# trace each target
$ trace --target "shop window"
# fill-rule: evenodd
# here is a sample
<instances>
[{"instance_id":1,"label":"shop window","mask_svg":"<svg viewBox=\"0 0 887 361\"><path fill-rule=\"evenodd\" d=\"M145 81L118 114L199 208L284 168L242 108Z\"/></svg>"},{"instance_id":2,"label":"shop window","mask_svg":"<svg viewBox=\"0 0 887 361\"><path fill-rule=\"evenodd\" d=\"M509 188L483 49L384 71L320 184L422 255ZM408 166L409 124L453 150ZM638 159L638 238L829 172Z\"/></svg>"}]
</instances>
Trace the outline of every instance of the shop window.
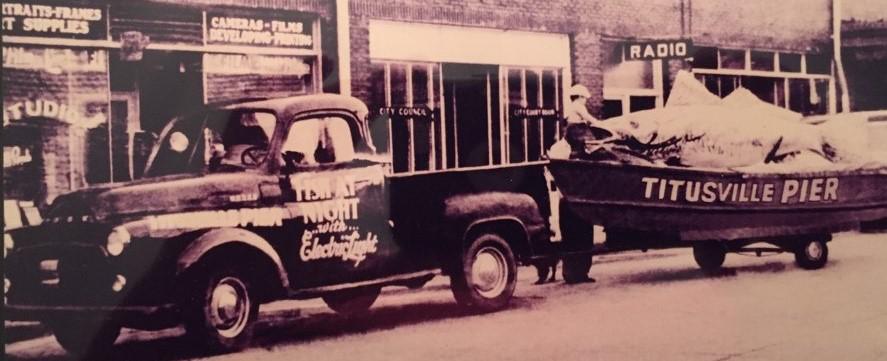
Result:
<instances>
[{"instance_id":1,"label":"shop window","mask_svg":"<svg viewBox=\"0 0 887 361\"><path fill-rule=\"evenodd\" d=\"M719 49L719 64L721 69L745 69L745 50Z\"/></svg>"},{"instance_id":2,"label":"shop window","mask_svg":"<svg viewBox=\"0 0 887 361\"><path fill-rule=\"evenodd\" d=\"M785 72L801 72L801 54L791 53L779 53L779 57L780 71Z\"/></svg>"},{"instance_id":3,"label":"shop window","mask_svg":"<svg viewBox=\"0 0 887 361\"><path fill-rule=\"evenodd\" d=\"M807 115L816 114L825 114L828 110L829 82L828 74L830 63L828 56L817 55L804 55L796 53L777 53L769 51L749 50L730 50L720 49L719 53L721 69L693 69L694 75L710 92L721 97L726 97L739 87L747 89L763 101ZM745 58L750 59L749 68L741 68ZM787 76L782 73L796 73Z\"/></svg>"},{"instance_id":4,"label":"shop window","mask_svg":"<svg viewBox=\"0 0 887 361\"><path fill-rule=\"evenodd\" d=\"M550 115L559 113L560 107L560 96L561 84L560 71L556 69L522 68L506 68L507 76L506 80L507 94L506 114L507 142L502 144L507 155L508 162L515 163L540 160L547 150L558 138L559 127L557 123L557 116Z\"/></svg>"},{"instance_id":5,"label":"shop window","mask_svg":"<svg viewBox=\"0 0 887 361\"><path fill-rule=\"evenodd\" d=\"M751 51L750 55L751 63L751 70L766 71L774 71L774 61L775 53L771 52L763 51Z\"/></svg>"},{"instance_id":6,"label":"shop window","mask_svg":"<svg viewBox=\"0 0 887 361\"><path fill-rule=\"evenodd\" d=\"M106 179L107 175L97 175L89 170L90 163L94 162L89 150L98 148L91 145L102 141L88 136L107 123L110 105L107 50L83 48L79 49L32 46L15 46L4 44L3 51L2 89L4 112L4 132L17 127L33 127L45 125L69 131L45 132L46 139L34 139L35 144L18 144L19 149L27 149L33 153L27 162L25 157L17 161L16 167L31 168L20 172L10 170L8 175L4 175L4 183L11 188L3 194L12 194L40 202L57 194L86 186L87 182L94 179ZM37 195L28 189L15 189L34 182L47 185ZM36 154L41 148L52 155L52 162L44 162L41 154ZM30 174L35 177L12 178L16 174ZM37 143L53 144L57 149ZM107 155L107 140L102 148Z\"/></svg>"},{"instance_id":7,"label":"shop window","mask_svg":"<svg viewBox=\"0 0 887 361\"><path fill-rule=\"evenodd\" d=\"M441 144L445 130L439 116L441 100L440 68L439 64L415 62L372 62L370 80L373 86L370 96L371 117L370 124L372 136L378 152L391 154L394 172L403 172L435 169L441 167L445 158L446 144ZM401 114L405 109L413 109L415 116L405 116Z\"/></svg>"},{"instance_id":8,"label":"shop window","mask_svg":"<svg viewBox=\"0 0 887 361\"><path fill-rule=\"evenodd\" d=\"M820 74L827 75L831 73L830 69L831 65L831 60L830 56L822 54L808 54L805 56L807 63L806 69L808 74Z\"/></svg>"},{"instance_id":9,"label":"shop window","mask_svg":"<svg viewBox=\"0 0 887 361\"><path fill-rule=\"evenodd\" d=\"M605 119L610 117L629 113L635 111L654 108L663 104L662 92L663 64L662 60L624 61L622 44L611 42L603 44L603 51L609 55L604 59L608 61L604 65L604 94L605 108L602 115ZM618 105L621 109L615 110Z\"/></svg>"},{"instance_id":10,"label":"shop window","mask_svg":"<svg viewBox=\"0 0 887 361\"><path fill-rule=\"evenodd\" d=\"M695 47L692 61L692 65L694 68L713 69L717 69L718 67L717 48L711 47Z\"/></svg>"},{"instance_id":11,"label":"shop window","mask_svg":"<svg viewBox=\"0 0 887 361\"><path fill-rule=\"evenodd\" d=\"M313 67L314 59L309 57L233 54L203 54L203 64L206 80L206 101L210 103L236 99L263 97L274 98L308 94L316 92L313 82Z\"/></svg>"}]
</instances>

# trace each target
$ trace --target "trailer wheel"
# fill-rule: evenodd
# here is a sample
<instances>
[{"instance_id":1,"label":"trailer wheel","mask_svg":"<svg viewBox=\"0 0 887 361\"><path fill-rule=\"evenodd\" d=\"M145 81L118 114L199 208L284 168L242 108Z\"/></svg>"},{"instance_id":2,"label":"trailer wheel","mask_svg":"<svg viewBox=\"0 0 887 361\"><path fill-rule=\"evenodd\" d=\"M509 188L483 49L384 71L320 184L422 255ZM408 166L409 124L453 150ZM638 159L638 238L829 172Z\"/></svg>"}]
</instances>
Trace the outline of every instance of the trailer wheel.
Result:
<instances>
[{"instance_id":1,"label":"trailer wheel","mask_svg":"<svg viewBox=\"0 0 887 361\"><path fill-rule=\"evenodd\" d=\"M121 329L119 325L107 321L101 317L82 315L66 315L44 322L52 331L57 341L65 351L76 359L89 359L101 356L110 350L119 335Z\"/></svg>"},{"instance_id":2,"label":"trailer wheel","mask_svg":"<svg viewBox=\"0 0 887 361\"><path fill-rule=\"evenodd\" d=\"M726 249L720 244L716 242L704 242L694 245L693 250L694 259L699 266L703 271L710 272L720 269L725 260L726 254Z\"/></svg>"},{"instance_id":3,"label":"trailer wheel","mask_svg":"<svg viewBox=\"0 0 887 361\"><path fill-rule=\"evenodd\" d=\"M804 269L811 270L820 269L827 263L828 257L828 247L826 242L821 240L811 240L802 243L795 251L795 259L798 266Z\"/></svg>"},{"instance_id":4,"label":"trailer wheel","mask_svg":"<svg viewBox=\"0 0 887 361\"><path fill-rule=\"evenodd\" d=\"M246 346L252 337L254 326L254 322L257 318L259 305L253 294L255 290L251 279L238 269L227 267L212 267L219 264L214 263L198 265L191 278L192 294L184 301L183 310L186 331L189 336L199 343L205 345L214 351L223 352L239 350Z\"/></svg>"},{"instance_id":5,"label":"trailer wheel","mask_svg":"<svg viewBox=\"0 0 887 361\"><path fill-rule=\"evenodd\" d=\"M477 312L490 312L504 308L510 301L515 289L517 270L515 258L510 246L498 233L480 233L464 251L455 272L451 276L451 288L457 302L464 307Z\"/></svg>"},{"instance_id":6,"label":"trailer wheel","mask_svg":"<svg viewBox=\"0 0 887 361\"><path fill-rule=\"evenodd\" d=\"M322 298L329 308L340 314L347 315L352 315L364 312L368 310L379 296L381 291L381 287L364 287L339 291L324 295Z\"/></svg>"}]
</instances>

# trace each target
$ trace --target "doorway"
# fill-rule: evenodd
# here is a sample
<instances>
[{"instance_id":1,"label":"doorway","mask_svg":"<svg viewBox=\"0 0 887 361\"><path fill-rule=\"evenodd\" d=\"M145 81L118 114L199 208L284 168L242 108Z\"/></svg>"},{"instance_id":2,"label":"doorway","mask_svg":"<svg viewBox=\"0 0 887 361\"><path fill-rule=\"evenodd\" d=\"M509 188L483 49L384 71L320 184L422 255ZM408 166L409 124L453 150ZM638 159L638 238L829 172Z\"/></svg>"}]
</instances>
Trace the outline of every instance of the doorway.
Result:
<instances>
[{"instance_id":1,"label":"doorway","mask_svg":"<svg viewBox=\"0 0 887 361\"><path fill-rule=\"evenodd\" d=\"M501 157L498 147L493 147L493 139L499 139L499 83L498 66L486 65L444 63L442 68L443 72L446 122L447 133L454 135L446 139L448 167L456 167L479 166L493 164Z\"/></svg>"}]
</instances>

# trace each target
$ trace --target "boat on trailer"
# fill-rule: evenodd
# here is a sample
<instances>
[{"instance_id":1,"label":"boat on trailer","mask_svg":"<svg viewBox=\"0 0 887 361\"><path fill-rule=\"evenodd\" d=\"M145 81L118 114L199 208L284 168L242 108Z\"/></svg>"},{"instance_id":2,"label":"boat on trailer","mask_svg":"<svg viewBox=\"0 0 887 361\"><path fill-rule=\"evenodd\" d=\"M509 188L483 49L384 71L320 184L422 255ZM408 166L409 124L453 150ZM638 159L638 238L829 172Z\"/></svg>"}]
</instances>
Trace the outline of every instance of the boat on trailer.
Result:
<instances>
[{"instance_id":1,"label":"boat on trailer","mask_svg":"<svg viewBox=\"0 0 887 361\"><path fill-rule=\"evenodd\" d=\"M814 262L810 268L818 268L824 265L831 233L859 229L861 223L887 218L887 168L825 171L800 173L747 173L723 170L631 164L573 159L551 159L548 167L562 196L561 212L562 228L576 228L575 223L604 226L607 231L607 246L612 250L693 247L697 260L703 268L720 268L725 252L794 252L801 266L812 257ZM772 244L774 248L748 246L760 242Z\"/></svg>"}]
</instances>

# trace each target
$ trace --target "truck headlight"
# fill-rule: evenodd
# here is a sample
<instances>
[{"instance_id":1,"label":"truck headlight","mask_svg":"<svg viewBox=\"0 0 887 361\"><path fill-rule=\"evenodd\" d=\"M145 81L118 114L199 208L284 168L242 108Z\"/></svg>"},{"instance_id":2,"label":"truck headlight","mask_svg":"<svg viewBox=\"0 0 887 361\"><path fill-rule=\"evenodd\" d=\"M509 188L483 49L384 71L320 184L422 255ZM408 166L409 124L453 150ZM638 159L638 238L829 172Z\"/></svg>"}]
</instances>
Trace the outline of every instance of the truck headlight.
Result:
<instances>
[{"instance_id":1,"label":"truck headlight","mask_svg":"<svg viewBox=\"0 0 887 361\"><path fill-rule=\"evenodd\" d=\"M131 239L130 233L123 227L115 227L110 233L107 238L106 251L112 256L116 256L120 255L123 251L126 245L130 243Z\"/></svg>"},{"instance_id":2,"label":"truck headlight","mask_svg":"<svg viewBox=\"0 0 887 361\"><path fill-rule=\"evenodd\" d=\"M10 234L4 233L4 242L3 257L5 258L9 252L11 252L14 247L14 242Z\"/></svg>"}]
</instances>

